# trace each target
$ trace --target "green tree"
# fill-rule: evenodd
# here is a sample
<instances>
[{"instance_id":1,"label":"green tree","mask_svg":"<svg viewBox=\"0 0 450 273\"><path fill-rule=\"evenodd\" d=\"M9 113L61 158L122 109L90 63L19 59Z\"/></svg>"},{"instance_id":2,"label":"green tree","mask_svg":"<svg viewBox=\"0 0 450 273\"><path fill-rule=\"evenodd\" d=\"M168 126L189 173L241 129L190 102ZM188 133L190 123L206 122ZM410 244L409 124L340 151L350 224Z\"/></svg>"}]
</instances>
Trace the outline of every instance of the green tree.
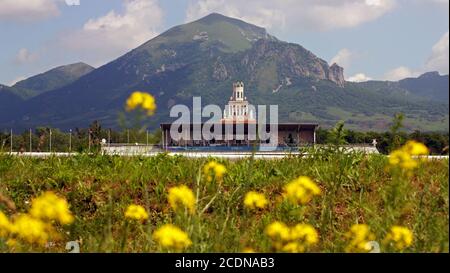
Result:
<instances>
[{"instance_id":1,"label":"green tree","mask_svg":"<svg viewBox=\"0 0 450 273\"><path fill-rule=\"evenodd\" d=\"M347 144L347 142L345 138L347 134L347 132L344 128L344 123L343 121L339 121L331 131L329 135L329 140L328 142L335 145L340 145Z\"/></svg>"},{"instance_id":2,"label":"green tree","mask_svg":"<svg viewBox=\"0 0 450 273\"><path fill-rule=\"evenodd\" d=\"M401 146L404 141L400 133L400 130L403 126L404 114L402 113L397 113L394 117L392 121L392 123L389 130L392 136L392 140L389 149L391 151Z\"/></svg>"}]
</instances>

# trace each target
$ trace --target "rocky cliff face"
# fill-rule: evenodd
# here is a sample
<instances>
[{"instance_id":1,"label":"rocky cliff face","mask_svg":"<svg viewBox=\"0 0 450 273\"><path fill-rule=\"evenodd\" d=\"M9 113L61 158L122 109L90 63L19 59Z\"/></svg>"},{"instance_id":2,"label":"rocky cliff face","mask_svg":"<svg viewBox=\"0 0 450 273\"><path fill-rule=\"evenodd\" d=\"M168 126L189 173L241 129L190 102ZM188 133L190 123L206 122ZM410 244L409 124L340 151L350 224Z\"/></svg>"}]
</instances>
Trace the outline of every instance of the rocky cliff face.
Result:
<instances>
[{"instance_id":1,"label":"rocky cliff face","mask_svg":"<svg viewBox=\"0 0 450 273\"><path fill-rule=\"evenodd\" d=\"M343 68L334 63L330 68L327 62L319 58L311 52L299 45L285 42L261 39L253 44L252 48L240 54L228 62L231 67L236 63L236 59L240 59L240 64L245 71L245 74L249 75L250 80L261 80L265 82L271 79L274 84L283 84L284 79L296 79L301 81L302 79L327 80L334 82L338 86L343 87L345 82L343 72ZM264 79L257 79L264 76ZM277 86L270 86L276 89Z\"/></svg>"},{"instance_id":2,"label":"rocky cliff face","mask_svg":"<svg viewBox=\"0 0 450 273\"><path fill-rule=\"evenodd\" d=\"M336 64L336 62L329 67L329 71L328 78L329 80L335 82L338 86L343 87L345 82L344 75L344 69Z\"/></svg>"},{"instance_id":3,"label":"rocky cliff face","mask_svg":"<svg viewBox=\"0 0 450 273\"><path fill-rule=\"evenodd\" d=\"M219 81L223 81L228 79L228 72L225 65L221 60L220 58L217 58L217 60L214 64L213 74L212 77L217 80Z\"/></svg>"}]
</instances>

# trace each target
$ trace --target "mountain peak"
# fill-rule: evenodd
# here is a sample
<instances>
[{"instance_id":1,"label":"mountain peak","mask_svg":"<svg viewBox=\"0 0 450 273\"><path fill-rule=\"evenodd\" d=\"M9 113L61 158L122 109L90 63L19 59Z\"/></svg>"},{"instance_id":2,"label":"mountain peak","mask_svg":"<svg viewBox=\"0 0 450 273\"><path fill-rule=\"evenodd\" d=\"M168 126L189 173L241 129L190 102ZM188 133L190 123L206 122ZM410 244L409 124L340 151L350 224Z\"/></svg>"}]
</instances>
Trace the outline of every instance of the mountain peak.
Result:
<instances>
[{"instance_id":1,"label":"mountain peak","mask_svg":"<svg viewBox=\"0 0 450 273\"><path fill-rule=\"evenodd\" d=\"M448 88L449 89L449 75L441 75L436 71L431 71L423 74L416 78L408 78L401 80L398 82L401 87L408 90L412 93L420 96L430 98L437 101L442 102L448 102L449 98Z\"/></svg>"},{"instance_id":2,"label":"mountain peak","mask_svg":"<svg viewBox=\"0 0 450 273\"><path fill-rule=\"evenodd\" d=\"M45 92L61 87L70 83L89 73L95 69L91 66L82 62L78 62L72 64L64 65L51 69L43 73L33 76L21 81L17 82L13 87L29 91L27 95L24 95L25 97L38 95Z\"/></svg>"},{"instance_id":3,"label":"mountain peak","mask_svg":"<svg viewBox=\"0 0 450 273\"><path fill-rule=\"evenodd\" d=\"M214 24L227 23L238 27L244 32L248 31L257 36L256 40L261 38L276 39L276 38L268 34L265 28L252 24L237 18L231 17L226 16L219 13L213 13L201 18L195 22L206 24Z\"/></svg>"},{"instance_id":4,"label":"mountain peak","mask_svg":"<svg viewBox=\"0 0 450 273\"><path fill-rule=\"evenodd\" d=\"M249 27L257 29L260 31L266 32L266 30L262 27L246 22L240 19L226 16L219 13L212 13L210 14L205 16L193 22L207 23L208 24L222 22L227 22L236 25L240 27L248 28Z\"/></svg>"},{"instance_id":5,"label":"mountain peak","mask_svg":"<svg viewBox=\"0 0 450 273\"><path fill-rule=\"evenodd\" d=\"M421 79L428 78L432 78L439 77L441 76L439 72L437 71L431 71L429 72L423 73L423 74L418 77L419 78L423 78Z\"/></svg>"},{"instance_id":6,"label":"mountain peak","mask_svg":"<svg viewBox=\"0 0 450 273\"><path fill-rule=\"evenodd\" d=\"M235 19L221 14L219 13L213 12L199 19L200 20L206 21L207 20L220 20Z\"/></svg>"},{"instance_id":7,"label":"mountain peak","mask_svg":"<svg viewBox=\"0 0 450 273\"><path fill-rule=\"evenodd\" d=\"M178 45L191 43L192 44L200 44L203 49L208 50L217 50L228 53L234 53L250 49L253 43L260 39L278 40L276 38L268 34L264 28L245 22L239 19L228 17L218 13L212 13L195 21L181 25L176 26L172 28L146 43L140 48L149 51L159 48L162 44L169 45L173 48Z\"/></svg>"},{"instance_id":8,"label":"mountain peak","mask_svg":"<svg viewBox=\"0 0 450 273\"><path fill-rule=\"evenodd\" d=\"M54 72L57 71L61 71L71 73L82 74L86 74L83 72L89 72L95 69L91 66L83 62L78 62L76 63L69 64L65 65L62 65L52 69L45 72L44 73Z\"/></svg>"}]
</instances>

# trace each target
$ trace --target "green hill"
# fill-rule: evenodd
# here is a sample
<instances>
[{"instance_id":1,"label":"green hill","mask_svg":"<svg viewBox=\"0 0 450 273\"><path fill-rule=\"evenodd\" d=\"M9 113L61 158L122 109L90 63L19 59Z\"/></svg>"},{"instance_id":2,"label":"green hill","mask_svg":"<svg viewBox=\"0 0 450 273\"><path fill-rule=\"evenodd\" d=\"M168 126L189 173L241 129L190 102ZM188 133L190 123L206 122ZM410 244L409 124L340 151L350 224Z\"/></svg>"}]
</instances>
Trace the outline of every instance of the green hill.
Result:
<instances>
[{"instance_id":1,"label":"green hill","mask_svg":"<svg viewBox=\"0 0 450 273\"><path fill-rule=\"evenodd\" d=\"M81 63L72 64L63 66L55 68L43 73L39 74L18 82L11 88L15 88L15 93L24 98L28 98L36 96L46 92L52 90L65 86L73 82L83 76L95 69L87 64Z\"/></svg>"}]
</instances>

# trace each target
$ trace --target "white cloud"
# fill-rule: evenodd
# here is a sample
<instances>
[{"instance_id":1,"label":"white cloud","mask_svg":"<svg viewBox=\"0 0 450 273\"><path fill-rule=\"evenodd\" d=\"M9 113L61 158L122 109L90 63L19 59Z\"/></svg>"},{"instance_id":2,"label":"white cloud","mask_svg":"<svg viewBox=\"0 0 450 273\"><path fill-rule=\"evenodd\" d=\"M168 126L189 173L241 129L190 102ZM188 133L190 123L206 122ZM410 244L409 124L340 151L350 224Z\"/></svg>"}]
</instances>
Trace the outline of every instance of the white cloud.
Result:
<instances>
[{"instance_id":1,"label":"white cloud","mask_svg":"<svg viewBox=\"0 0 450 273\"><path fill-rule=\"evenodd\" d=\"M31 21L43 19L59 15L59 11L56 0L0 0L0 21Z\"/></svg>"},{"instance_id":2,"label":"white cloud","mask_svg":"<svg viewBox=\"0 0 450 273\"><path fill-rule=\"evenodd\" d=\"M157 0L123 0L123 6L124 10L121 14L113 10L101 17L91 19L86 22L81 29L69 33L60 39L64 47L72 51L80 53L87 57L86 61L94 65L101 64L130 50L138 46L157 35L162 25L163 17L163 12L159 5Z\"/></svg>"},{"instance_id":3,"label":"white cloud","mask_svg":"<svg viewBox=\"0 0 450 273\"><path fill-rule=\"evenodd\" d=\"M409 68L404 66L400 66L385 73L384 77L382 77L386 80L392 81L396 81L407 78L412 77L416 77L420 75L421 73L421 71L415 71Z\"/></svg>"},{"instance_id":4,"label":"white cloud","mask_svg":"<svg viewBox=\"0 0 450 273\"><path fill-rule=\"evenodd\" d=\"M23 64L32 63L34 62L38 59L38 55L35 53L30 52L28 49L24 48L23 48L19 50L15 57L15 62L18 64Z\"/></svg>"},{"instance_id":5,"label":"white cloud","mask_svg":"<svg viewBox=\"0 0 450 273\"><path fill-rule=\"evenodd\" d=\"M354 82L363 82L368 81L373 79L369 77L363 73L358 73L348 78L347 81Z\"/></svg>"},{"instance_id":6,"label":"white cloud","mask_svg":"<svg viewBox=\"0 0 450 273\"><path fill-rule=\"evenodd\" d=\"M396 68L386 72L383 78L387 80L395 81L410 77L417 77L426 72L437 71L441 74L449 74L449 32L447 31L431 49L431 53L425 64L421 67L417 69L413 69L408 67L402 66Z\"/></svg>"},{"instance_id":7,"label":"white cloud","mask_svg":"<svg viewBox=\"0 0 450 273\"><path fill-rule=\"evenodd\" d=\"M438 71L443 74L449 74L449 34L448 30L432 48L432 52L425 65L426 69L429 71L433 70L434 71Z\"/></svg>"},{"instance_id":8,"label":"white cloud","mask_svg":"<svg viewBox=\"0 0 450 273\"><path fill-rule=\"evenodd\" d=\"M350 69L349 68L353 54L349 49L345 48L343 48L338 52L336 56L335 56L330 60L330 64L336 63L340 66L344 68L344 70Z\"/></svg>"},{"instance_id":9,"label":"white cloud","mask_svg":"<svg viewBox=\"0 0 450 273\"><path fill-rule=\"evenodd\" d=\"M396 0L343 0L339 1L329 0L281 0L277 1L267 0L250 0L246 1L236 0L191 0L186 13L186 21L192 21L213 12L218 12L228 16L239 18L257 25L271 29L277 28L327 30L342 28L354 27L377 19L392 10L395 6Z\"/></svg>"}]
</instances>

